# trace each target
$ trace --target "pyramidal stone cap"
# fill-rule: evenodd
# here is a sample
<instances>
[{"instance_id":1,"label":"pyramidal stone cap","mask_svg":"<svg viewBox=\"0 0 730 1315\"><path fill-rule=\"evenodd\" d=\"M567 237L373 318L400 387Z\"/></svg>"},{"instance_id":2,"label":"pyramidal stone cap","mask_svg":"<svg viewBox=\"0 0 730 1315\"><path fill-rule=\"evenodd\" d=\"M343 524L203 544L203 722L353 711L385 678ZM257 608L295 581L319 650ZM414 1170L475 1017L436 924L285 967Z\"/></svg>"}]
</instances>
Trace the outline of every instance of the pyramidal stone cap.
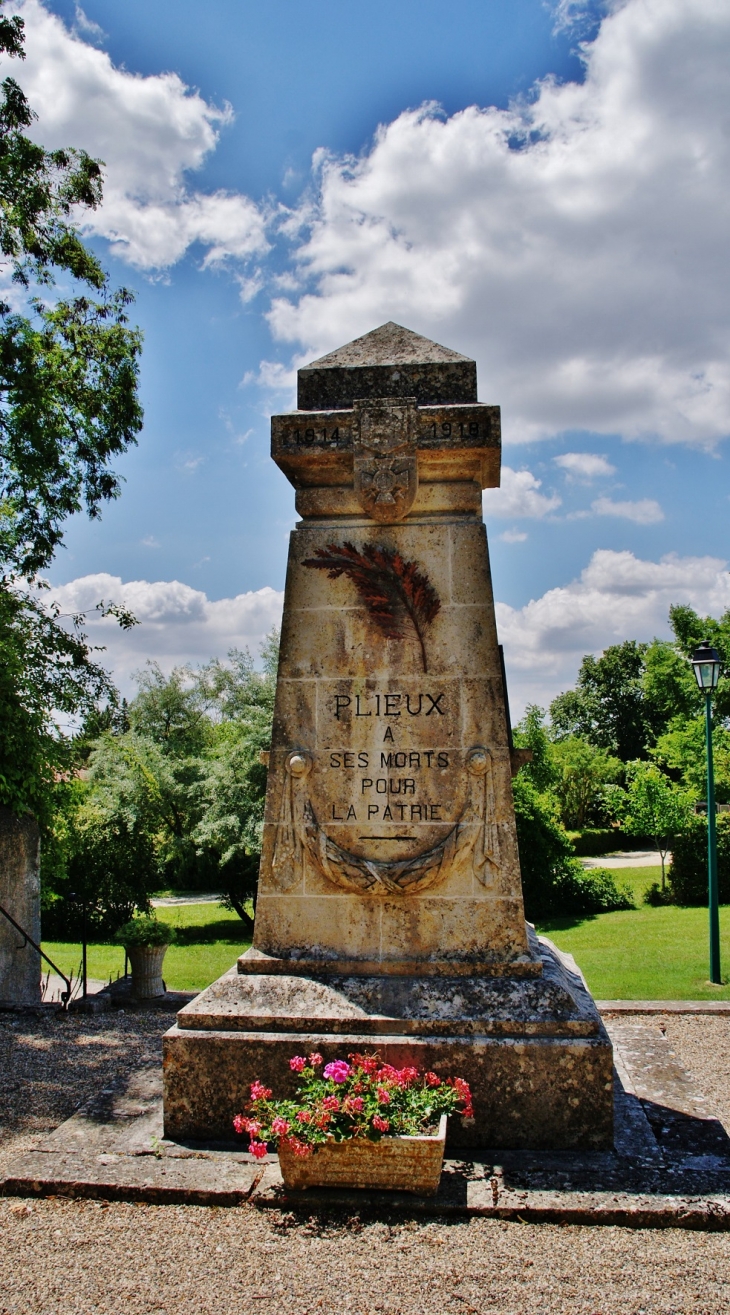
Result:
<instances>
[{"instance_id":1,"label":"pyramidal stone cap","mask_svg":"<svg viewBox=\"0 0 730 1315\"><path fill-rule=\"evenodd\" d=\"M351 409L354 399L412 397L420 406L477 402L476 362L391 321L301 368L298 372L298 409L316 411Z\"/></svg>"}]
</instances>

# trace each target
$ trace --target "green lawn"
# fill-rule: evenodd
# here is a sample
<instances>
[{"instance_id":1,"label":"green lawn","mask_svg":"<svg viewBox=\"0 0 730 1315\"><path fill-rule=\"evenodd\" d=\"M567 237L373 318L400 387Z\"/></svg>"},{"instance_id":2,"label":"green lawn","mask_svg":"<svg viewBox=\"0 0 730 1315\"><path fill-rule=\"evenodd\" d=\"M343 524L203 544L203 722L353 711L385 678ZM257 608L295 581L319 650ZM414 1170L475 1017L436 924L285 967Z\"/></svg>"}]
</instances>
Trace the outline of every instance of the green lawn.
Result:
<instances>
[{"instance_id":1,"label":"green lawn","mask_svg":"<svg viewBox=\"0 0 730 1315\"><path fill-rule=\"evenodd\" d=\"M540 924L537 929L575 957L598 999L730 999L730 985L715 988L708 981L708 922L706 908L649 907L640 903L644 889L654 880L659 880L659 868L631 868L612 870L617 879L632 886L638 909L581 918L556 920ZM239 918L211 902L158 909L158 916L180 929L181 944L169 948L164 965L164 978L171 989L201 990L228 969L249 943ZM107 979L123 971L124 953L118 946L89 945L88 971L91 978ZM77 973L80 960L80 946L46 942L43 947L64 971ZM730 905L720 909L723 975L730 977Z\"/></svg>"},{"instance_id":2,"label":"green lawn","mask_svg":"<svg viewBox=\"0 0 730 1315\"><path fill-rule=\"evenodd\" d=\"M653 882L661 885L661 867L659 865L640 868L633 867L614 869L608 869L620 885L629 886L634 900L638 907L642 904L644 893Z\"/></svg>"},{"instance_id":3,"label":"green lawn","mask_svg":"<svg viewBox=\"0 0 730 1315\"><path fill-rule=\"evenodd\" d=\"M242 923L236 914L227 912L216 903L202 903L161 908L157 910L158 918L179 928L181 944L170 946L164 961L163 975L169 989L201 990L230 968L250 943ZM107 980L124 972L124 952L121 947L91 943L88 948L88 974L90 978ZM50 942L43 942L44 950L64 972L77 974L82 953L78 945Z\"/></svg>"},{"instance_id":4,"label":"green lawn","mask_svg":"<svg viewBox=\"0 0 730 1315\"><path fill-rule=\"evenodd\" d=\"M730 999L730 985L719 987L708 982L708 913L704 908L650 907L640 903L643 892L651 882L661 880L658 868L611 869L617 881L631 885L638 906L636 910L602 914L580 919L559 919L539 924L537 929L574 956L581 968L595 997L601 999ZM730 905L720 909L721 957L724 980L730 979Z\"/></svg>"}]
</instances>

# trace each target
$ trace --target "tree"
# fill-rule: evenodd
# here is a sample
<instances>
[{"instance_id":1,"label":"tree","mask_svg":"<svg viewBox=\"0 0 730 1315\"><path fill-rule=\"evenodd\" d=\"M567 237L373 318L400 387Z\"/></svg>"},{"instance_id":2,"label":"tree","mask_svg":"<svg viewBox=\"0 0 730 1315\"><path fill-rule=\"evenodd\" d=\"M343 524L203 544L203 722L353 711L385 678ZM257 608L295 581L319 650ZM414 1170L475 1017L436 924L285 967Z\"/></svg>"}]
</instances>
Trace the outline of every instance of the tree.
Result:
<instances>
[{"instance_id":1,"label":"tree","mask_svg":"<svg viewBox=\"0 0 730 1315\"><path fill-rule=\"evenodd\" d=\"M83 736L84 778L64 793L65 816L57 821L58 847L62 852L47 886L47 900L57 925L74 917L58 905L72 888L88 891L94 926L110 932L130 915L130 904L144 911L153 892L163 887L220 890L227 907L234 909L249 929L256 895L266 781L262 752L270 746L278 643L272 635L264 647L264 672L256 672L250 654L233 649L226 664L216 659L197 671L180 667L167 676L152 662L137 676L138 692L123 717L115 717L91 745Z\"/></svg>"},{"instance_id":2,"label":"tree","mask_svg":"<svg viewBox=\"0 0 730 1315\"><path fill-rule=\"evenodd\" d=\"M46 568L62 541L64 520L82 508L97 518L104 502L119 495L120 480L110 463L134 441L143 421L136 388L142 336L127 326L128 290L110 288L102 266L82 241L70 218L78 207L97 208L102 196L102 164L78 149L47 151L24 133L35 117L18 83L7 77L0 87L0 255L15 287L14 302L0 301L0 662L0 803L20 813L31 811L48 823L52 783L64 766L68 739L59 729L59 716L89 715L101 700L114 700L115 692L107 674L93 659L77 616L66 625L56 609L44 607L38 572ZM23 60L23 18L0 16L0 52ZM53 285L62 276L67 295L58 297Z\"/></svg>"},{"instance_id":3,"label":"tree","mask_svg":"<svg viewBox=\"0 0 730 1315\"><path fill-rule=\"evenodd\" d=\"M201 682L215 697L219 714L222 720L215 749L207 757L198 795L201 808L200 819L193 834L198 850L215 858L226 906L236 911L245 923L252 925L246 906L250 902L255 911L267 776L264 754L270 748L279 650L279 636L277 631L271 633L262 648L263 674L255 673L249 653L233 650L226 666L215 661L202 670Z\"/></svg>"},{"instance_id":4,"label":"tree","mask_svg":"<svg viewBox=\"0 0 730 1315\"><path fill-rule=\"evenodd\" d=\"M713 701L715 718L719 721L728 720L730 716L730 608L718 619L709 616L702 618L690 607L678 605L670 608L670 622L675 635L677 649L686 658L691 658L693 650L704 640L708 640L718 650L723 664L721 677ZM697 690L695 705L699 711L702 706L702 697Z\"/></svg>"},{"instance_id":5,"label":"tree","mask_svg":"<svg viewBox=\"0 0 730 1315\"><path fill-rule=\"evenodd\" d=\"M543 708L531 703L526 709L524 716L514 729L514 742L517 747L530 749L533 758L521 769L523 775L522 779L529 779L535 788L540 792L550 791L556 782L558 775L553 760L552 746L545 727L546 714Z\"/></svg>"},{"instance_id":6,"label":"tree","mask_svg":"<svg viewBox=\"0 0 730 1315\"><path fill-rule=\"evenodd\" d=\"M588 653L582 661L575 690L558 696L549 707L554 739L578 736L626 762L646 755L647 746L654 738L642 683L647 645L630 640L607 648L599 659Z\"/></svg>"},{"instance_id":7,"label":"tree","mask_svg":"<svg viewBox=\"0 0 730 1315\"><path fill-rule=\"evenodd\" d=\"M605 750L597 748L582 737L572 736L551 745L552 756L556 777L554 789L560 804L561 819L567 828L580 830L604 821L603 786L617 782L623 771L623 765L619 759L610 756Z\"/></svg>"},{"instance_id":8,"label":"tree","mask_svg":"<svg viewBox=\"0 0 730 1315\"><path fill-rule=\"evenodd\" d=\"M707 785L706 764L705 717L701 715L690 720L675 719L670 730L660 737L651 757L670 778L678 782L698 800L705 798ZM716 800L720 803L730 803L730 730L713 719L713 752Z\"/></svg>"},{"instance_id":9,"label":"tree","mask_svg":"<svg viewBox=\"0 0 730 1315\"><path fill-rule=\"evenodd\" d=\"M665 892L665 858L675 838L687 825L692 814L692 801L690 796L667 778L655 764L638 761L629 765L627 772L627 786L625 791L617 787L607 789L619 818L637 834L651 836L661 857L661 891Z\"/></svg>"},{"instance_id":10,"label":"tree","mask_svg":"<svg viewBox=\"0 0 730 1315\"><path fill-rule=\"evenodd\" d=\"M586 871L574 856L572 844L560 818L560 801L557 791L561 777L561 769L556 757L557 746L551 743L545 728L545 712L536 705L529 705L524 717L515 729L515 744L532 749L532 761L522 767L513 781L513 793L525 910L530 919L559 915L579 915L633 907L629 894L615 883L610 873L598 870Z\"/></svg>"}]
</instances>

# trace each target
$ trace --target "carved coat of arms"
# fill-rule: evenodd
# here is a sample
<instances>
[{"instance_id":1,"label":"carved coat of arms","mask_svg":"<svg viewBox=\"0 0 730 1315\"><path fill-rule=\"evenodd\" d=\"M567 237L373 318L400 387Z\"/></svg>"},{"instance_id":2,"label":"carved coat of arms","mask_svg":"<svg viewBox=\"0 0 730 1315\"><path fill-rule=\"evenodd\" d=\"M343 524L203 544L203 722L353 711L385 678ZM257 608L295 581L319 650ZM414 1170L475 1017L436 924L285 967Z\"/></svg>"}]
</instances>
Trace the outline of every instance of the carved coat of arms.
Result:
<instances>
[{"instance_id":1,"label":"carved coat of arms","mask_svg":"<svg viewBox=\"0 0 730 1315\"><path fill-rule=\"evenodd\" d=\"M418 486L418 470L416 448L416 399L354 400L354 488L363 509L373 519L382 523L398 522L406 516L414 502Z\"/></svg>"}]
</instances>

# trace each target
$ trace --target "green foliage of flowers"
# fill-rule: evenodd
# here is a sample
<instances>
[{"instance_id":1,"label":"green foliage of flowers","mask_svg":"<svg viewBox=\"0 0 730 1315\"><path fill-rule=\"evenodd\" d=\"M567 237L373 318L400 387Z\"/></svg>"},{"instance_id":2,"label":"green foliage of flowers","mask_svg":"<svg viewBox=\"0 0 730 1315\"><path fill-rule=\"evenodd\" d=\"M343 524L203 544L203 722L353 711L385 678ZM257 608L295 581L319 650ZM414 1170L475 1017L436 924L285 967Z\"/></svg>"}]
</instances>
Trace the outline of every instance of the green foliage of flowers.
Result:
<instances>
[{"instance_id":1,"label":"green foliage of flowers","mask_svg":"<svg viewBox=\"0 0 730 1315\"><path fill-rule=\"evenodd\" d=\"M252 1084L247 1116L237 1115L232 1123L236 1132L249 1134L251 1154L260 1159L267 1154L267 1145L285 1143L297 1155L306 1155L329 1140L342 1141L357 1137L377 1141L385 1136L434 1134L441 1116L460 1112L463 1118L474 1117L469 1085L460 1077L443 1079L433 1072L421 1073L415 1066L398 1069L381 1061L378 1055L349 1054L349 1062L338 1058L323 1067L323 1057L315 1052L309 1056L293 1056L289 1067L299 1075L296 1095L291 1099L273 1099L271 1090L258 1081Z\"/></svg>"},{"instance_id":2,"label":"green foliage of flowers","mask_svg":"<svg viewBox=\"0 0 730 1315\"><path fill-rule=\"evenodd\" d=\"M175 928L163 921L150 917L141 917L131 919L118 930L114 938L115 942L127 948L150 946L168 946L174 943L176 938Z\"/></svg>"}]
</instances>

